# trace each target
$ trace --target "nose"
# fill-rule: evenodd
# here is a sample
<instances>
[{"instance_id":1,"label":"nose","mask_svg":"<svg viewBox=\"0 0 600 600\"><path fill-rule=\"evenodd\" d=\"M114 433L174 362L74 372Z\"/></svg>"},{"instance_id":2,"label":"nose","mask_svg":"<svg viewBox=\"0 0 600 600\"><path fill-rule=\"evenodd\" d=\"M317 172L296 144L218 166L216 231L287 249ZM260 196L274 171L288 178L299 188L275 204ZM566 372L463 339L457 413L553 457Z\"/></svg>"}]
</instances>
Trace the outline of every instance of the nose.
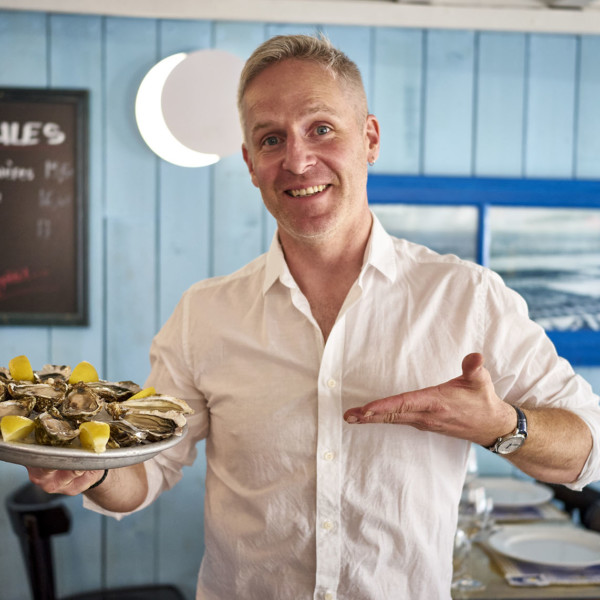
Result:
<instances>
[{"instance_id":1,"label":"nose","mask_svg":"<svg viewBox=\"0 0 600 600\"><path fill-rule=\"evenodd\" d=\"M302 174L315 164L316 160L314 154L307 141L302 136L294 135L288 135L285 144L285 151L282 164L283 168L294 174Z\"/></svg>"}]
</instances>

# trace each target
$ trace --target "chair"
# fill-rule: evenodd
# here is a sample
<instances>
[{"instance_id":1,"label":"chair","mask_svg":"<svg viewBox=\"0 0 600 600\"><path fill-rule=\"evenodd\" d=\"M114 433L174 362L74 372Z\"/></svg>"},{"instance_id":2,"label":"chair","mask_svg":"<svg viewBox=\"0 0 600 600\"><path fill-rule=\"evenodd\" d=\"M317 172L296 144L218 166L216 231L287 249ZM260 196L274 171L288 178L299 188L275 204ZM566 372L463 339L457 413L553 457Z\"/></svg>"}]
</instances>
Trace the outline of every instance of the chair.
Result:
<instances>
[{"instance_id":1,"label":"chair","mask_svg":"<svg viewBox=\"0 0 600 600\"><path fill-rule=\"evenodd\" d=\"M19 539L22 552L26 566L33 600L58 600L55 594L54 567L51 539L53 535L69 532L71 522L70 515L60 496L47 493L32 483L25 483L6 498L6 506L13 529ZM183 594L173 585L146 585L88 592L73 595L60 600L185 600Z\"/></svg>"},{"instance_id":2,"label":"chair","mask_svg":"<svg viewBox=\"0 0 600 600\"><path fill-rule=\"evenodd\" d=\"M544 485L551 487L554 492L554 498L563 503L565 509L572 517L578 514L581 524L588 529L596 531L600 531L600 490L594 489L588 486L581 491L574 491L562 485L544 483Z\"/></svg>"}]
</instances>

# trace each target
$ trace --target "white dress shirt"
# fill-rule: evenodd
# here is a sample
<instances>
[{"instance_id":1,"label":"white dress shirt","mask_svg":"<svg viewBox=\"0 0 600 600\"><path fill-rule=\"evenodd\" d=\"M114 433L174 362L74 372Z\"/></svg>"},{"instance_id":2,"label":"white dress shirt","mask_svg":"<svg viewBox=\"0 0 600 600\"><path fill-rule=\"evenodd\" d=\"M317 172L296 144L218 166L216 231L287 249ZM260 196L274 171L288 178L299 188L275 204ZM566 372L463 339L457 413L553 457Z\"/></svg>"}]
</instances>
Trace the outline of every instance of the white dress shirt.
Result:
<instances>
[{"instance_id":1,"label":"white dress shirt","mask_svg":"<svg viewBox=\"0 0 600 600\"><path fill-rule=\"evenodd\" d=\"M469 442L400 425L348 425L342 420L343 411L371 400L440 383L460 375L462 357L474 351L483 353L499 396L516 405L569 407L588 423L596 441L600 438L600 410L591 389L556 352L540 327L528 319L525 303L488 269L389 236L375 218L361 273L350 291L326 344L306 299L291 276L276 237L267 253L232 275L205 280L190 288L154 341L151 352L152 372L146 384L189 401L197 411L189 420L189 434L181 443L146 463L150 489L145 505L180 479L182 466L194 462L196 441L206 437L205 553L199 575L197 600L397 600L441 600L450 598L452 544L469 446ZM596 443L575 488L600 477L600 454Z\"/></svg>"}]
</instances>

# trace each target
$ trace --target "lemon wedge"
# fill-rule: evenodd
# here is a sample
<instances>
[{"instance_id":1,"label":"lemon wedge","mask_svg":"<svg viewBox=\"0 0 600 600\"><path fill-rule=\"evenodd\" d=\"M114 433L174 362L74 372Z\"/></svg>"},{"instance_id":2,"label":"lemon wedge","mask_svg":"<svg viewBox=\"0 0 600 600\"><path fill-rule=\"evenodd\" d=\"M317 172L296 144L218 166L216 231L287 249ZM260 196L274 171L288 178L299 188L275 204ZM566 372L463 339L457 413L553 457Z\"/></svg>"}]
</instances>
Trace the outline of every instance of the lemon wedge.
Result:
<instances>
[{"instance_id":1,"label":"lemon wedge","mask_svg":"<svg viewBox=\"0 0 600 600\"><path fill-rule=\"evenodd\" d=\"M15 357L9 361L9 371L12 378L19 381L34 381L34 374L28 357L24 355L20 355Z\"/></svg>"},{"instance_id":2,"label":"lemon wedge","mask_svg":"<svg viewBox=\"0 0 600 600\"><path fill-rule=\"evenodd\" d=\"M105 451L110 435L110 427L108 423L95 421L89 421L81 424L79 428L79 436L82 447L100 454Z\"/></svg>"},{"instance_id":3,"label":"lemon wedge","mask_svg":"<svg viewBox=\"0 0 600 600\"><path fill-rule=\"evenodd\" d=\"M5 442L21 440L34 430L34 421L26 417L18 415L5 415L0 422L0 430L2 434L2 437Z\"/></svg>"},{"instance_id":4,"label":"lemon wedge","mask_svg":"<svg viewBox=\"0 0 600 600\"><path fill-rule=\"evenodd\" d=\"M129 398L127 399L129 400L143 398L156 395L156 391L154 387L150 386L150 387L142 389L140 392L138 392Z\"/></svg>"},{"instance_id":5,"label":"lemon wedge","mask_svg":"<svg viewBox=\"0 0 600 600\"><path fill-rule=\"evenodd\" d=\"M95 367L90 363L86 361L82 361L73 369L69 378L68 383L72 385L81 382L85 383L98 381L99 377Z\"/></svg>"}]
</instances>

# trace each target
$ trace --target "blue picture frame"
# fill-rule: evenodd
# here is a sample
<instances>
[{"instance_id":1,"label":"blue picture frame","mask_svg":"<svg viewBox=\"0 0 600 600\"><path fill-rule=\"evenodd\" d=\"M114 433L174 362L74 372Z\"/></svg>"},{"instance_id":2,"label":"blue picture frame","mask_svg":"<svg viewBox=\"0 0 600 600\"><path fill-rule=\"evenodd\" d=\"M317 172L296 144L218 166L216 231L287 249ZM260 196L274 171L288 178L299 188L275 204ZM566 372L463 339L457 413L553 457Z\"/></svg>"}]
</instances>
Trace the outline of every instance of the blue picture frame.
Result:
<instances>
[{"instance_id":1,"label":"blue picture frame","mask_svg":"<svg viewBox=\"0 0 600 600\"><path fill-rule=\"evenodd\" d=\"M371 173L369 177L367 187L370 204L394 204L475 206L478 215L477 234L477 261L487 267L490 242L489 209L494 206L600 209L600 180L581 180L518 178L419 176ZM576 366L600 366L600 331L587 330L546 332L555 345L559 354Z\"/></svg>"}]
</instances>

